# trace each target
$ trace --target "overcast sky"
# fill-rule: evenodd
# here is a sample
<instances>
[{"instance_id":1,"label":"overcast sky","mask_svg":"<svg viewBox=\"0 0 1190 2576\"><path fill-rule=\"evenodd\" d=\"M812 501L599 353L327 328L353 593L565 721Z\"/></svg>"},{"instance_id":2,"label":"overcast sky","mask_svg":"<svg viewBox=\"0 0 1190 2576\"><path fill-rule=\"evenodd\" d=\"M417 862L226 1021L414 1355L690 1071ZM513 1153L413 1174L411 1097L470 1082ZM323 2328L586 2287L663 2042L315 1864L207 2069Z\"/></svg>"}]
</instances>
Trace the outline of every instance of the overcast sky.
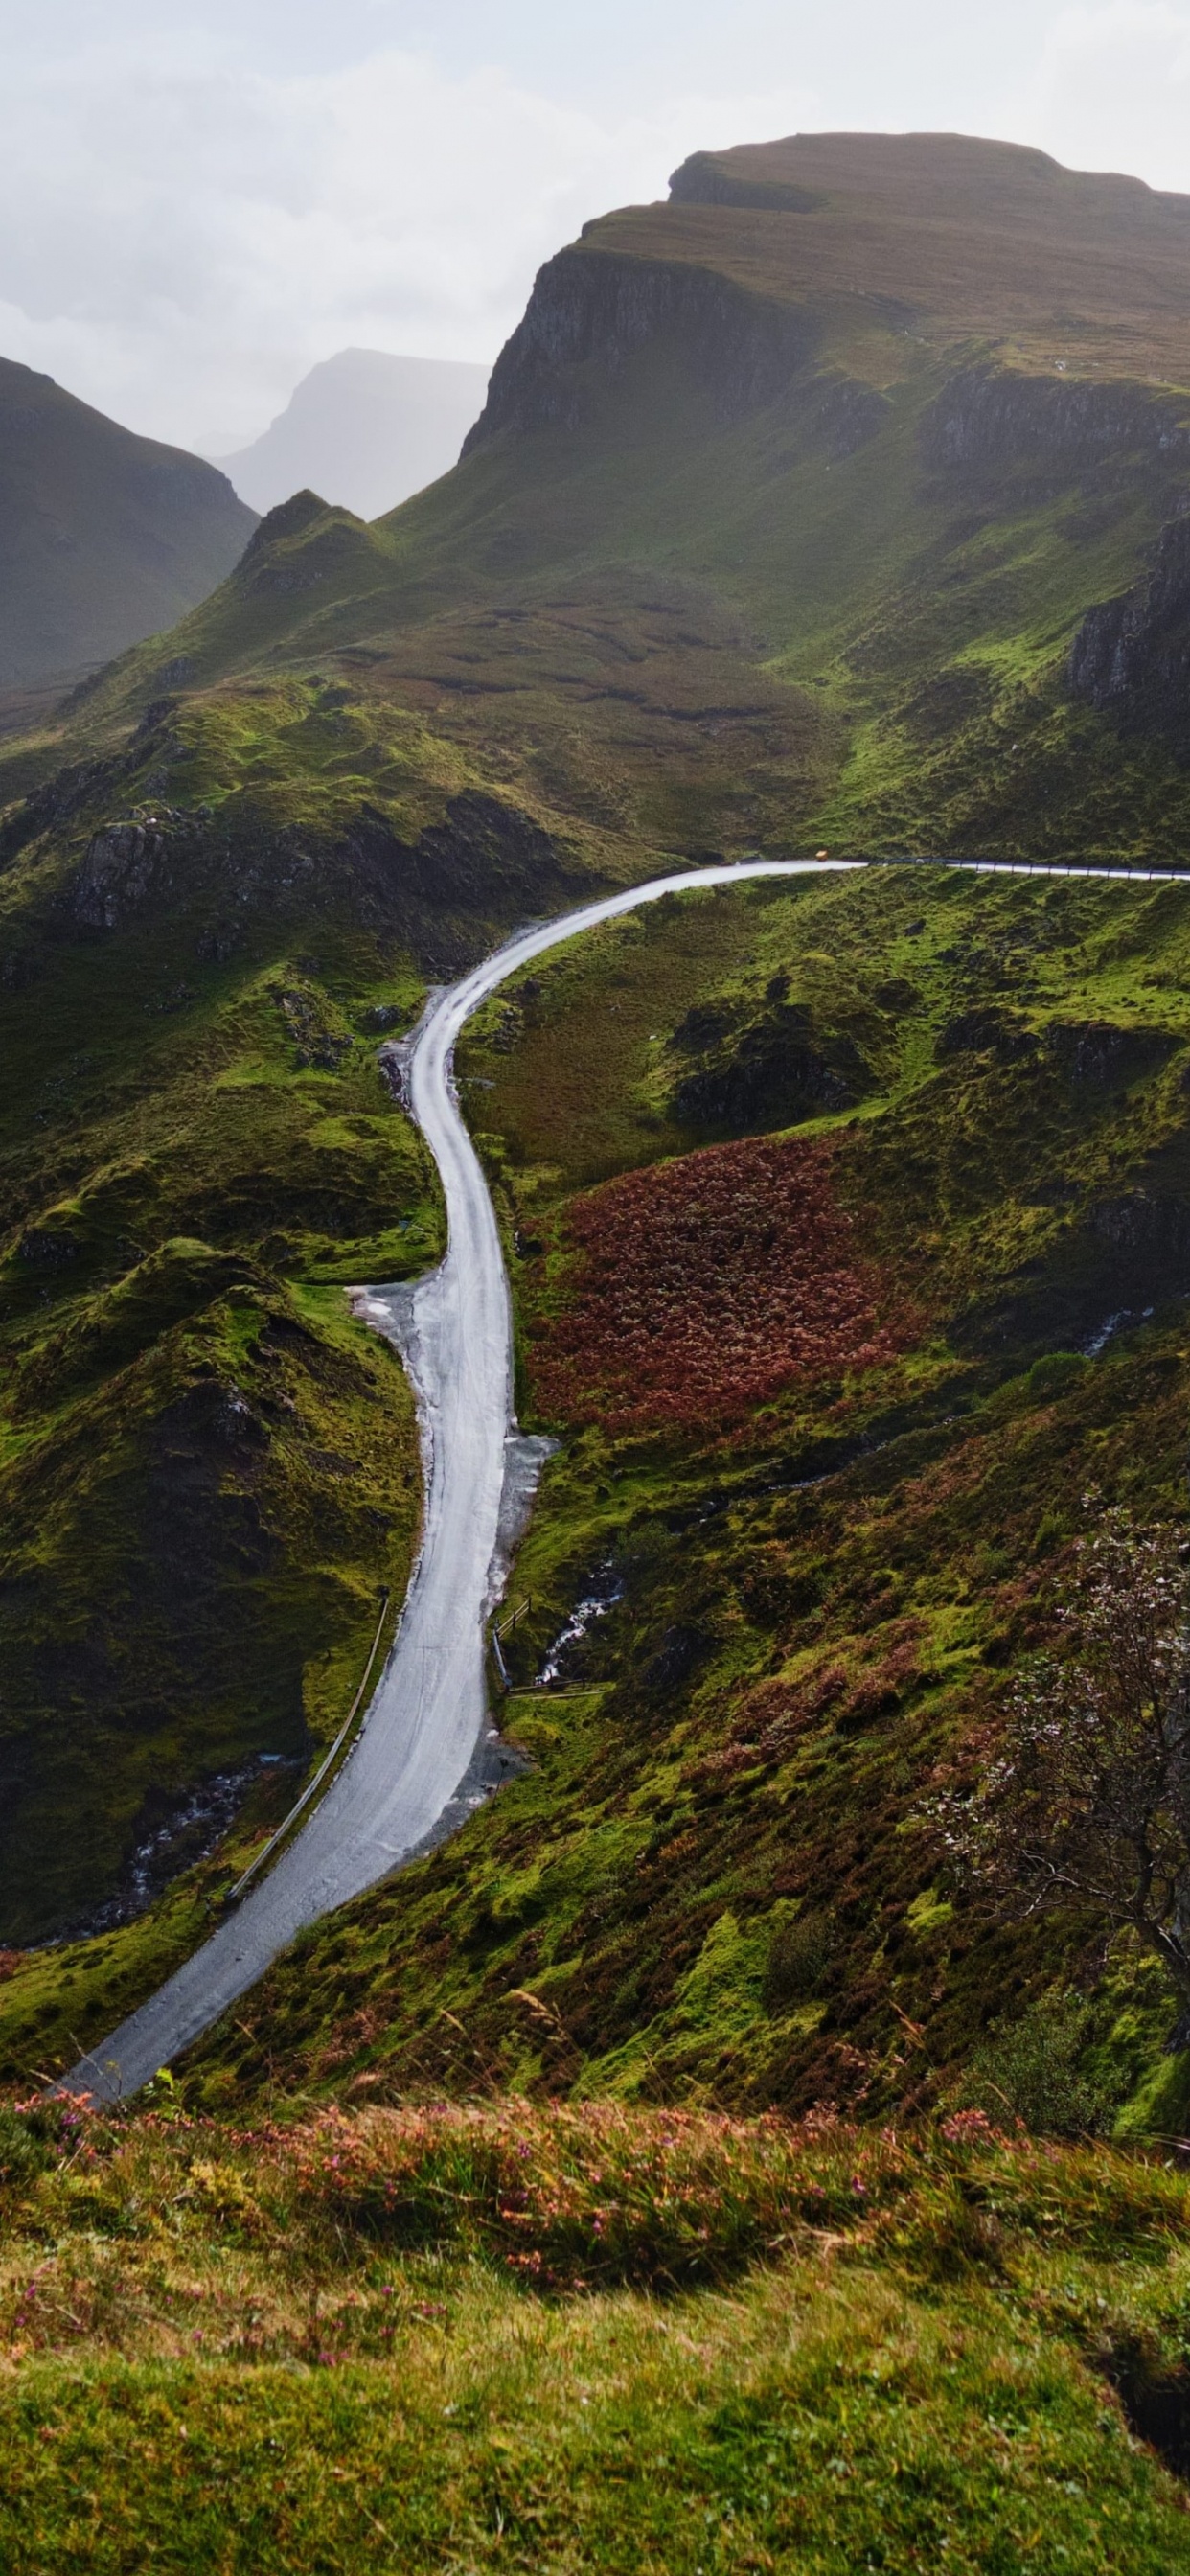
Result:
<instances>
[{"instance_id":1,"label":"overcast sky","mask_svg":"<svg viewBox=\"0 0 1190 2576\"><path fill-rule=\"evenodd\" d=\"M195 447L241 444L261 430L310 363L350 344L432 356L491 359L521 311L536 267L594 212L663 194L669 170L690 151L814 128L956 129L1040 144L1074 166L1122 169L1190 193L1190 10L1151 0L1056 8L1043 0L602 0L50 0L0 0L0 353L36 365L133 427Z\"/></svg>"}]
</instances>

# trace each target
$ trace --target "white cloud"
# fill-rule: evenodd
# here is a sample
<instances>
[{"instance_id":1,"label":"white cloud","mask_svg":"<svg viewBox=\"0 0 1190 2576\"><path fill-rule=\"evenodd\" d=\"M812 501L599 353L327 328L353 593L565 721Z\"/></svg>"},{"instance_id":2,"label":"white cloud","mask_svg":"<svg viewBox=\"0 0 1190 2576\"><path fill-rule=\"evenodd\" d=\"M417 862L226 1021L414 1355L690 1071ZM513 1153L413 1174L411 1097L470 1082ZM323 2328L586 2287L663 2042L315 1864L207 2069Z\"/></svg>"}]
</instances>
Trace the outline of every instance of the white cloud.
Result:
<instances>
[{"instance_id":1,"label":"white cloud","mask_svg":"<svg viewBox=\"0 0 1190 2576\"><path fill-rule=\"evenodd\" d=\"M256 434L312 362L352 343L433 356L490 358L520 314L536 266L596 211L663 192L668 172L690 149L785 132L818 119L819 101L802 91L676 100L656 112L603 119L536 94L491 67L450 79L426 56L388 48L321 76L273 76L246 69L213 37L167 34L150 42L79 49L72 61L13 63L0 104L0 352L44 369L132 426L193 445Z\"/></svg>"},{"instance_id":2,"label":"white cloud","mask_svg":"<svg viewBox=\"0 0 1190 2576\"><path fill-rule=\"evenodd\" d=\"M1190 15L1160 0L1109 0L1109 6L1065 8L1049 31L1021 114L1021 129L1070 166L1137 174L1156 187L1190 193Z\"/></svg>"}]
</instances>

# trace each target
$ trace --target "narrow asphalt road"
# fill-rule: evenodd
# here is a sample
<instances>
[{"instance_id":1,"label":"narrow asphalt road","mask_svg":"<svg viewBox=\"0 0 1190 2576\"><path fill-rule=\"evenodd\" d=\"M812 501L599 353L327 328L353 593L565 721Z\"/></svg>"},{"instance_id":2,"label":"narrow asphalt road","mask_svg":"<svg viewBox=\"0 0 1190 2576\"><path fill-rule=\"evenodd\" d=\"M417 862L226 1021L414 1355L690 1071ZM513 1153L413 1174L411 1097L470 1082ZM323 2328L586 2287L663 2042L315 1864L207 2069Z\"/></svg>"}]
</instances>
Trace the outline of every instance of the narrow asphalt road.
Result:
<instances>
[{"instance_id":1,"label":"narrow asphalt road","mask_svg":"<svg viewBox=\"0 0 1190 2576\"><path fill-rule=\"evenodd\" d=\"M755 861L677 871L519 934L430 1005L409 1052L410 1105L438 1163L449 1218L445 1263L413 1289L370 1289L361 1310L402 1344L422 1420L425 1491L422 1544L395 1642L356 1744L308 1822L241 1904L168 1982L62 2081L109 2101L134 2092L226 2011L300 1929L371 1886L466 1813L485 1794L476 1760L487 1728L483 1630L503 1579L500 1540L511 1497L533 1479L512 1413L511 1307L495 1216L480 1166L459 1111L451 1071L454 1044L465 1021L497 986L553 946L669 892L824 870L822 861ZM1134 882L1179 880L1180 872L941 859L919 863L989 873L1093 876ZM831 869L866 863L829 861Z\"/></svg>"},{"instance_id":2,"label":"narrow asphalt road","mask_svg":"<svg viewBox=\"0 0 1190 2576\"><path fill-rule=\"evenodd\" d=\"M484 1625L499 1590L501 1506L509 1484L524 1483L525 1464L512 1413L512 1343L509 1289L492 1202L457 1103L451 1072L453 1046L466 1020L497 986L551 947L668 892L820 870L821 862L741 862L660 877L520 934L430 1004L407 1059L410 1106L438 1163L449 1219L446 1261L413 1290L369 1290L361 1308L383 1329L394 1330L395 1315L422 1417L425 1478L423 1539L394 1646L353 1749L309 1820L254 1889L168 1982L63 2079L65 2086L110 2101L136 2091L226 2011L303 1927L371 1886L419 1848L454 1808L467 1812L466 1785L485 1732Z\"/></svg>"}]
</instances>

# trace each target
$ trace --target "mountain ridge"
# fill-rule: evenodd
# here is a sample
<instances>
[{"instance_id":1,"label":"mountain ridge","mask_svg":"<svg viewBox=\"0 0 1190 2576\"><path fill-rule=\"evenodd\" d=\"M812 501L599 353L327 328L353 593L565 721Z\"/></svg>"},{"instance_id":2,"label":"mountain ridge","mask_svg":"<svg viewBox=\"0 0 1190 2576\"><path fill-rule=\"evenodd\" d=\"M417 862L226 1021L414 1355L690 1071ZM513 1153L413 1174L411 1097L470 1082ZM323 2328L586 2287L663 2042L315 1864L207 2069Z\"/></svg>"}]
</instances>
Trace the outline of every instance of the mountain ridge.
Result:
<instances>
[{"instance_id":1,"label":"mountain ridge","mask_svg":"<svg viewBox=\"0 0 1190 2576\"><path fill-rule=\"evenodd\" d=\"M255 514L238 499L226 475L197 456L129 431L58 386L52 378L10 360L0 360L0 553L5 575L0 623L0 688L17 688L104 663L127 645L175 621L228 574L255 524Z\"/></svg>"}]
</instances>

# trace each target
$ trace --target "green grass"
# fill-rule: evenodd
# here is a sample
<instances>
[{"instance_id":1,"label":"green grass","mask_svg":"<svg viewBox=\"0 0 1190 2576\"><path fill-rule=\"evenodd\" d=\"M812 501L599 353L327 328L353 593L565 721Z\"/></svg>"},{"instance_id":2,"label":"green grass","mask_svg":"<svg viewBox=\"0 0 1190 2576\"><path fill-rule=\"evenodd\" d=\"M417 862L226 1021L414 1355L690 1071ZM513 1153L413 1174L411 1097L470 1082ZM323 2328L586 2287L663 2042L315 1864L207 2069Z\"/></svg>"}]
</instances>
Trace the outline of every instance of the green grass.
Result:
<instances>
[{"instance_id":1,"label":"green grass","mask_svg":"<svg viewBox=\"0 0 1190 2576\"><path fill-rule=\"evenodd\" d=\"M516 1687L504 1721L530 1766L449 1845L305 1939L196 2055L208 2103L379 2087L382 2098L475 2084L801 2108L824 2095L874 2112L944 2097L977 2073L984 2100L1015 2083L1031 2117L1062 2127L1083 2081L1100 2125L1176 2127L1185 2116L1185 2065L1161 2057L1169 2007L1158 1976L1087 1917L1008 1928L951 1885L928 1813L933 1783L977 1762L1013 1664L1045 1634L1089 1487L1163 1517L1184 1515L1186 1050L1190 1042L1190 897L1183 889L978 879L918 870L688 897L587 938L494 997L459 1046L459 1074L501 1209L516 1291L521 1419L563 1433L511 1582L532 1607L505 1643ZM535 1413L535 1365L569 1296L565 1205L574 1191L708 1140L680 1123L674 1098L693 1067L729 1072L753 1033L796 1003L822 1047L849 1039L874 1079L858 1110L808 1124L836 1136L835 1175L865 1253L921 1317L912 1347L868 1376L798 1384L744 1424L612 1439ZM568 1666L573 1697L530 1687L547 1647L599 1568L613 1565L624 1594ZM1082 2074L1047 2089L1006 2059L997 2026L1037 2011L1035 2056L1052 2012Z\"/></svg>"},{"instance_id":2,"label":"green grass","mask_svg":"<svg viewBox=\"0 0 1190 2576\"><path fill-rule=\"evenodd\" d=\"M427 1159L379 1080L377 1013L409 1026L427 982L453 975L514 922L706 849L944 847L1181 857L1186 778L1158 743L1129 742L1068 698L1065 656L1087 606L1132 582L1177 495L1177 459L1144 446L1144 409L1178 373L1141 341L1179 256L1159 206L970 146L968 210L942 239L930 173L876 147L815 213L691 204L609 218L580 253L594 279L623 257L645 298L660 271L748 289L740 327L765 334L773 301L805 307L807 350L780 394L741 412L716 305L619 353L598 345L561 383L559 416L480 445L459 470L370 530L339 509L289 513L169 639L151 639L1 757L0 985L9 1076L0 1110L0 1417L2 1754L12 1857L0 1934L21 1941L75 1924L116 1883L158 1795L266 1748L308 1758L331 1725L380 1580L399 1582L412 1534L413 1423L394 1363L340 1337L335 1291L359 1277L410 1275L437 1256L442 1223ZM766 1666L786 1670L785 1626L747 1605L802 1597L803 1567L843 1550L853 1597L836 1605L847 1658L868 1663L867 1628L930 1616L923 1705L970 1714L941 1618L976 1529L989 1568L1070 1527L1071 1498L1054 1447L1123 1476L1128 1406L1153 1406L1152 1494L1172 1495L1181 1327L1164 1312L1042 1403L984 1409L1045 1350L1087 1336L1120 1301L1090 1210L1142 1184L1168 1213L1182 1188L1180 953L1159 906L1141 917L1143 954L1111 966L1112 897L993 895L911 881L667 913L550 967L538 997L501 999L460 1060L494 1174L517 1272L520 1388L532 1407L534 1343L566 1294L565 1195L579 1186L707 1140L674 1106L684 1077L720 1082L776 1029L773 974L873 1076L838 1159L842 1183L902 1294L925 1298L933 1334L881 1382L780 1405L730 1450L605 1452L591 1433L554 1469L525 1563L537 1605L519 1678L602 1551L639 1564L636 1656L610 1624L599 1718L617 1834L625 1795L686 1815L685 1751L654 1710L646 1769L614 1770L632 1736L631 1678L674 1626L711 1634L694 1724L711 1739ZM1039 307L1000 348L1005 259L1061 298L1087 224L1101 243L1098 328L1115 333L1122 279L1138 339L1113 341L1112 398L1139 402L1132 442L1096 463L1073 444L939 463L928 425L960 366L1002 362L1019 394ZM667 2017L721 1911L740 1922L808 1891L756 1885L702 1795L671 1900L685 1919L656 1988L633 1967L630 1894L618 1895L579 2055L601 2060ZM941 1019L988 994L1046 1015L1139 1016L1175 1047L1116 1101L1070 1090L1053 1064L932 1062ZM969 1501L942 1525L913 1500L914 1582L886 1583L884 1465L801 1504L734 1491L771 1464L883 1435L892 1421L909 1462L946 1456ZM729 2089L806 2084L821 2041L798 2031L730 2071L681 2041L680 2066ZM990 1570L954 1611L973 1671L1011 1620ZM745 1793L772 1878L794 1780ZM96 830L136 822L155 835L142 869L95 857ZM239 1453L220 1445L214 1389L239 1390L256 1430ZM918 298L920 329L880 299L892 242ZM886 396L858 445L834 436L832 402ZM852 1929L864 1955L890 1956L859 1922L875 1879L858 1863ZM566 1898L577 1979L603 1942ZM773 1579L746 1596L722 1570L757 1553ZM917 1742L888 1755L904 1803L922 1769ZM696 1044L682 1023L708 995L728 1021ZM303 2001L303 2047L334 2020L317 1985ZM713 1523L676 1524L730 1486L722 1552ZM919 1001L885 1007L876 984L922 979ZM497 2015L501 1946L474 1978ZM799 946L782 929L806 901L822 918ZM38 1849L46 1816L68 1821L47 1871ZM935 210L906 229L906 184ZM884 2065L886 2026L852 2045ZM436 1971L409 1988L418 2025ZM1066 356L1081 384L1102 350ZM781 1123L772 1097L744 1125Z\"/></svg>"},{"instance_id":3,"label":"green grass","mask_svg":"<svg viewBox=\"0 0 1190 2576\"><path fill-rule=\"evenodd\" d=\"M1099 2153L1044 2153L975 2132L890 2139L600 2113L577 2122L512 2104L505 2111L339 2121L255 2137L163 2116L40 2142L8 2114L0 2327L7 2363L0 2403L1 2537L14 2568L54 2567L338 2571L367 2556L382 2567L480 2569L493 2559L560 2570L915 2569L931 2556L962 2570L1163 2571L1186 2563L1184 2491L1133 2433L1151 2389L1185 2387L1185 2185L1180 2176ZM686 2228L705 2287L665 2274ZM631 2287L633 2241L647 2269ZM578 2289L575 2262L602 2275Z\"/></svg>"},{"instance_id":4,"label":"green grass","mask_svg":"<svg viewBox=\"0 0 1190 2576\"><path fill-rule=\"evenodd\" d=\"M339 900L317 912L242 904L213 938L202 865L110 933L64 928L80 850L98 805L70 845L35 843L6 872L7 919L25 965L6 1001L6 1091L1 1113L0 1364L4 1805L2 1938L19 1943L78 1926L118 1890L131 1853L191 1788L270 1753L304 1765L340 1722L369 1642L381 1583L402 1597L419 1517L417 1442L410 1394L395 1355L349 1319L343 1285L411 1274L438 1257L443 1219L432 1163L380 1077L377 1024L406 1028L420 1009L425 981L391 924L362 929ZM10 1983L16 2068L70 2049L56 2008L33 2036ZM81 2017L93 2035L109 1981L101 1972ZM158 1957L157 1935L125 1953Z\"/></svg>"}]
</instances>

